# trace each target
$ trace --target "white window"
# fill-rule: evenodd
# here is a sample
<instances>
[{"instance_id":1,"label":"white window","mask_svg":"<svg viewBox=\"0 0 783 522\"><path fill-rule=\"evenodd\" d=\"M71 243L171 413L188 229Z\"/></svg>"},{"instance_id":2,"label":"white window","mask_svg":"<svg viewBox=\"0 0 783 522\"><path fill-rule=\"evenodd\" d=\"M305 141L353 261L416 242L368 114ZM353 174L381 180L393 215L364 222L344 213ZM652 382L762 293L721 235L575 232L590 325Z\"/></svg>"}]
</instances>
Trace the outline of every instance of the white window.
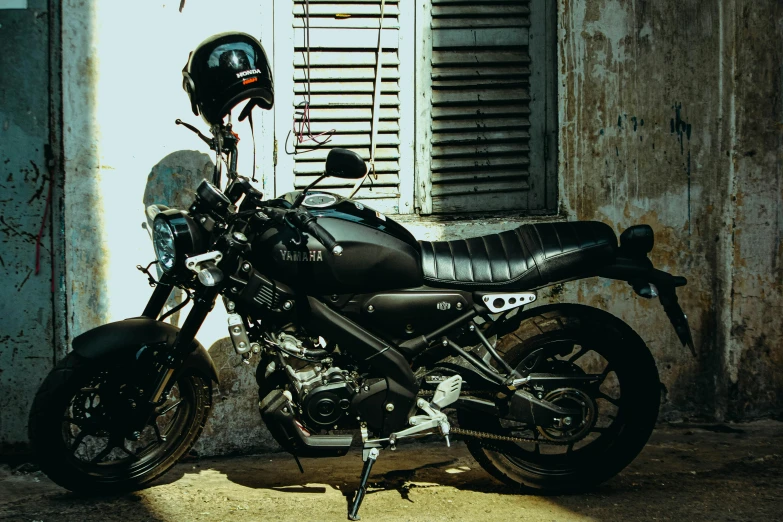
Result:
<instances>
[{"instance_id":1,"label":"white window","mask_svg":"<svg viewBox=\"0 0 783 522\"><path fill-rule=\"evenodd\" d=\"M369 177L357 195L369 205L385 213L442 214L509 211L535 213L553 211L556 206L556 125L554 71L554 7L546 0L517 1L457 0L387 0L383 5L382 78L376 150L376 176ZM274 69L276 85L275 133L277 141L276 194L303 188L320 175L327 152L334 147L350 148L369 160L374 85L381 1L278 0L275 4L275 36ZM350 193L353 182L331 179L320 185L341 194Z\"/></svg>"}]
</instances>

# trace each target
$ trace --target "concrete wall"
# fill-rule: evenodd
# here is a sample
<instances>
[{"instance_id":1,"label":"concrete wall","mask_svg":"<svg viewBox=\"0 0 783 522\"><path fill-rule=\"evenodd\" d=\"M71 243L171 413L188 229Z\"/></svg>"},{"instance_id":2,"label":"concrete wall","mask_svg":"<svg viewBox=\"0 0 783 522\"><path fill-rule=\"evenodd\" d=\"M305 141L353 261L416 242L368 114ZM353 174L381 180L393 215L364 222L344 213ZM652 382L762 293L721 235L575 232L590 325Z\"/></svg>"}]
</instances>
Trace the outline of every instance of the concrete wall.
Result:
<instances>
[{"instance_id":1,"label":"concrete wall","mask_svg":"<svg viewBox=\"0 0 783 522\"><path fill-rule=\"evenodd\" d=\"M599 281L574 284L577 299L605 308L627 320L647 340L657 360L668 397L665 414L698 413L720 417L744 418L781 411L783 404L783 364L781 314L783 208L781 186L781 37L783 13L780 2L721 1L599 1L567 0L560 3L560 134L561 205L571 219L601 219L620 231L632 223L650 223L657 233L652 259L658 267L689 277L690 284L681 294L683 307L689 314L699 355L695 361L679 346L657 304L631 297L624 285Z\"/></svg>"},{"instance_id":2,"label":"concrete wall","mask_svg":"<svg viewBox=\"0 0 783 522\"><path fill-rule=\"evenodd\" d=\"M782 11L779 3L742 0L559 0L558 27L560 215L551 219L599 219L619 231L635 223L649 223L657 232L652 259L659 268L689 277L690 285L679 294L692 323L699 357L694 359L681 347L658 303L638 299L625 284L600 280L570 283L546 293L541 301L577 301L604 308L630 323L648 343L655 356L666 392L664 418L698 415L744 419L783 411L783 367L781 313L781 238L783 227L780 156ZM209 167L194 136L172 125L176 117L193 121L185 94L179 89L181 69L188 52L206 36L226 29L244 30L260 36L269 54L274 54L270 13L266 2L235 1L231 17L217 17L212 3L188 2L180 13L179 2L94 3L63 1L63 80L68 316L71 337L99 324L138 314L151 292L133 266L153 256L146 234L140 227L144 198L174 198L174 187L193 185ZM222 380L213 417L197 450L207 453L253 450L270 444L259 426L252 371L237 360L224 340L225 318L216 310L198 336L220 366ZM404 223L420 238L449 238L514 228L521 219L454 221L405 218ZM263 188L271 187L272 113L266 113L256 129ZM241 171L250 170L251 150L243 140Z\"/></svg>"},{"instance_id":3,"label":"concrete wall","mask_svg":"<svg viewBox=\"0 0 783 522\"><path fill-rule=\"evenodd\" d=\"M783 246L783 134L781 126L783 115L783 6L780 2L754 2L747 0L735 4L733 11L728 10L728 39L735 51L729 54L731 67L727 82L731 84L731 101L736 109L723 135L726 142L729 197L725 199L725 229L730 233L719 266L730 267L730 278L721 300L727 316L723 325L725 343L718 347L724 354L721 368L727 377L719 390L717 409L737 419L760 415L772 411L780 411L783 406Z\"/></svg>"}]
</instances>

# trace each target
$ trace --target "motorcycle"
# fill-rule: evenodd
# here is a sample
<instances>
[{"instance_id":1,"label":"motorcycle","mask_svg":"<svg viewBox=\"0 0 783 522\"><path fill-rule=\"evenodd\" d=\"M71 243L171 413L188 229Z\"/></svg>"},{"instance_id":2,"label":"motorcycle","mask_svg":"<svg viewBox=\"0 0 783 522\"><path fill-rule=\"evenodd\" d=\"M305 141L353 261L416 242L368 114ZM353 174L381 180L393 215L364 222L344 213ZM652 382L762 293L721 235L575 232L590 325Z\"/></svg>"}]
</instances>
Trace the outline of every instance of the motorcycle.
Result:
<instances>
[{"instance_id":1,"label":"motorcycle","mask_svg":"<svg viewBox=\"0 0 783 522\"><path fill-rule=\"evenodd\" d=\"M639 335L628 325L605 311L578 304L551 304L530 308L542 287L593 276L626 281L641 298L658 298L682 342L694 350L690 330L675 291L687 281L654 268L647 256L655 243L650 226L631 226L618 238L609 225L591 221L524 224L508 232L452 241L417 241L402 225L362 203L315 188L326 177L360 179L368 167L358 154L337 147L329 152L323 174L305 190L268 200L236 171L238 138L229 124L212 126L212 138L183 123L226 159L228 183L223 191L220 170L197 187L191 207L182 210L155 204L146 210L161 277L140 266L155 289L140 317L104 325L75 337L72 350L49 374L35 397L29 421L29 436L43 471L60 486L76 492L103 493L141 489L168 471L196 442L207 420L218 373L206 349L195 338L200 327L220 296L228 313L228 333L236 352L246 360L257 358L259 414L276 441L296 459L345 456L351 447L361 447L364 464L348 518L356 521L373 464L382 450L419 437L461 438L477 462L494 477L521 490L578 491L615 476L639 454L655 426L660 400L660 382L652 355ZM164 321L191 301L192 306L180 329ZM166 303L175 288L184 291L185 301L166 311Z\"/></svg>"}]
</instances>

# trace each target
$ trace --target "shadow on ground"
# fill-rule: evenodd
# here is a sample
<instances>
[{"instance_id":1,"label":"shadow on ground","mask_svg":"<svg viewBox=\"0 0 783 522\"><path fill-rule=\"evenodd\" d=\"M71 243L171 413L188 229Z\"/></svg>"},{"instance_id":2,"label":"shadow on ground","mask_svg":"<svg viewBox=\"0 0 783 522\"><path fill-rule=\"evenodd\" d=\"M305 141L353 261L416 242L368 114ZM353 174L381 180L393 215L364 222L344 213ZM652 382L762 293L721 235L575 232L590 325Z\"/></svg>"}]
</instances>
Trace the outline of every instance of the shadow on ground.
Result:
<instances>
[{"instance_id":1,"label":"shadow on ground","mask_svg":"<svg viewBox=\"0 0 783 522\"><path fill-rule=\"evenodd\" d=\"M526 495L497 482L477 466L461 442L448 449L438 443L402 446L397 452L382 452L371 478L371 489L361 509L364 521L415 520L483 520L489 518L523 520L776 520L783 507L783 422L765 421L743 425L713 426L679 424L660 427L640 457L619 476L585 494L553 496ZM357 486L362 462L358 451L340 459L302 460L306 474L300 474L293 458L283 453L231 458L193 460L179 464L172 473L145 491L111 498L80 498L60 490L37 473L16 472L0 476L0 520L122 520L128 522L140 520L288 520L304 517L315 520L344 520L348 501Z\"/></svg>"}]
</instances>

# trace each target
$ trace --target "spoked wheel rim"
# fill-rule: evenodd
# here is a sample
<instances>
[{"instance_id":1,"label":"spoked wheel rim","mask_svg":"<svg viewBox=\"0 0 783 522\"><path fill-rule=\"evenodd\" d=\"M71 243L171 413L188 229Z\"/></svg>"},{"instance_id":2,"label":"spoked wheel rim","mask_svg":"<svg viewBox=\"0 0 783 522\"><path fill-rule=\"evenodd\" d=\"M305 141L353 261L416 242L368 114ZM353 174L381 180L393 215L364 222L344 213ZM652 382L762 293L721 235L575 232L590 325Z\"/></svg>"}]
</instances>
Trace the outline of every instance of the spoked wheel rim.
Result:
<instances>
[{"instance_id":1,"label":"spoked wheel rim","mask_svg":"<svg viewBox=\"0 0 783 522\"><path fill-rule=\"evenodd\" d=\"M168 395L156 408L147 426L135 436L117 429L118 423L113 421L112 417L127 411L128 406L117 408L119 401L127 402L131 400L122 396L123 384L113 384L121 381L120 371L105 369L94 375L75 392L66 406L62 420L62 440L70 461L76 468L102 482L124 481L143 475L166 459L179 444L186 431L192 417L196 398L194 388L186 384L187 375L179 377Z\"/></svg>"},{"instance_id":2,"label":"spoked wheel rim","mask_svg":"<svg viewBox=\"0 0 783 522\"><path fill-rule=\"evenodd\" d=\"M493 419L491 431L503 435L531 439L536 442L508 442L496 443L487 440L483 445L488 449L499 452L514 465L526 471L544 476L568 475L584 469L586 465L600 461L601 455L618 442L626 421L631 397L629 381L632 377L620 362L612 360L613 352L600 345L571 337L560 337L541 341L509 363L519 371L525 373L565 373L598 375L600 380L594 384L575 387L570 390L558 387L558 393L553 395L554 390L529 390L539 397L560 405L579 408L580 401L589 403L582 409L588 412L583 417L586 425L564 426L560 429L533 428L509 421ZM588 395L592 402L585 400Z\"/></svg>"}]
</instances>

